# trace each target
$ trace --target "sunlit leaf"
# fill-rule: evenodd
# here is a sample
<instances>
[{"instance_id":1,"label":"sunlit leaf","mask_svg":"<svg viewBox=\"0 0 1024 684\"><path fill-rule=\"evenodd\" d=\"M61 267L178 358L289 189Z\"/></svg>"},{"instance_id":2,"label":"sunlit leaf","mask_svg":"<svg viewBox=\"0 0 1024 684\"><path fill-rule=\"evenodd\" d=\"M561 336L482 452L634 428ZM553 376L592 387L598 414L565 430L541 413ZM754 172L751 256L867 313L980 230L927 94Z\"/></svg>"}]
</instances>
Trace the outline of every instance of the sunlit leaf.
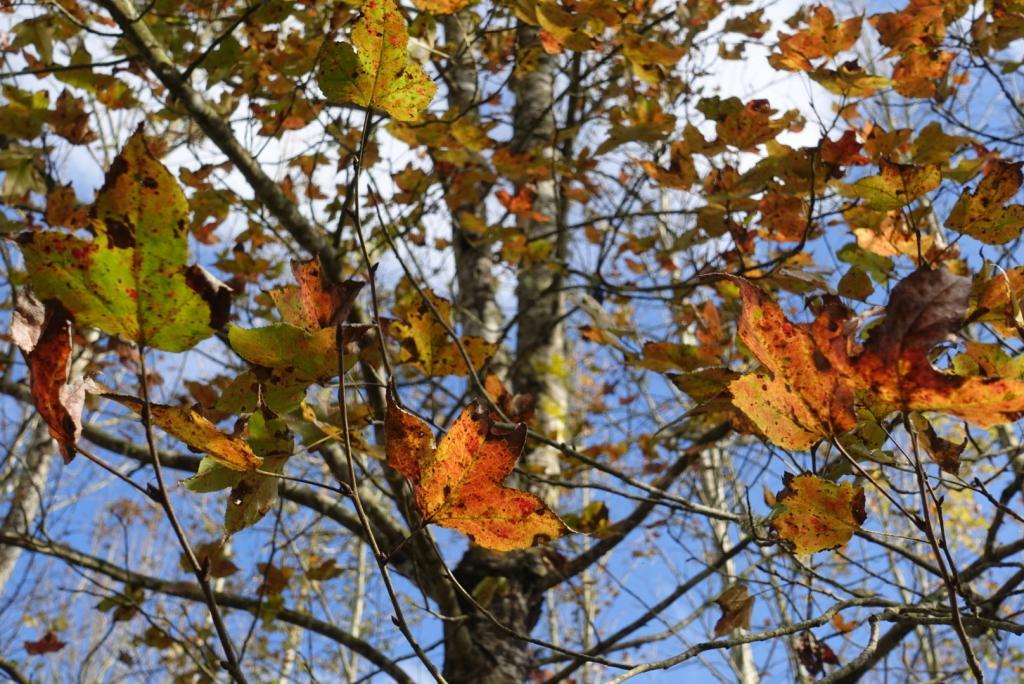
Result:
<instances>
[{"instance_id":1,"label":"sunlit leaf","mask_svg":"<svg viewBox=\"0 0 1024 684\"><path fill-rule=\"evenodd\" d=\"M772 517L771 526L780 539L791 545L796 554L809 554L845 545L866 520L864 488L845 482L840 485L811 474L804 474L794 477L788 473L783 477L784 489L776 495L776 511Z\"/></svg>"},{"instance_id":2,"label":"sunlit leaf","mask_svg":"<svg viewBox=\"0 0 1024 684\"><path fill-rule=\"evenodd\" d=\"M511 472L525 445L526 427L523 423L511 430L501 430L495 427L485 411L473 403L465 409L436 447L432 433L428 425L400 407L389 391L385 430L388 463L411 482L419 509L425 520L461 531L477 544L490 549L504 551L526 548L556 539L571 531L537 496L502 485Z\"/></svg>"},{"instance_id":3,"label":"sunlit leaf","mask_svg":"<svg viewBox=\"0 0 1024 684\"><path fill-rule=\"evenodd\" d=\"M94 240L86 240L68 233L53 231L26 233L19 241L33 287L41 298L56 298L66 307L78 325L97 327L105 332L150 347L171 351L184 351L212 334L226 323L231 291L198 266L187 267L188 249L188 207L184 195L170 172L150 153L140 127L113 162L95 202Z\"/></svg>"},{"instance_id":4,"label":"sunlit leaf","mask_svg":"<svg viewBox=\"0 0 1024 684\"><path fill-rule=\"evenodd\" d=\"M370 0L362 6L363 15L352 30L352 43L331 43L324 48L318 73L320 87L328 97L362 106L379 108L400 121L416 121L433 98L437 88L419 64L410 60L408 49L409 34L405 21L393 0Z\"/></svg>"}]
</instances>

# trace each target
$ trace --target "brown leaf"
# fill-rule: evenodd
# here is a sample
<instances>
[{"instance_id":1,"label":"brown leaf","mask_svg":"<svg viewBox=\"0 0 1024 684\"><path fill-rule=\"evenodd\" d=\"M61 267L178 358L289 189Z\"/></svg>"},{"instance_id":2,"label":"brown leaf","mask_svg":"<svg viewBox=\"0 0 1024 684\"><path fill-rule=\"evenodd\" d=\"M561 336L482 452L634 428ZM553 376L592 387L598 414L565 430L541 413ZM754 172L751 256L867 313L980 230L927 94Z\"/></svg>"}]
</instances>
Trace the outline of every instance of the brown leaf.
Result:
<instances>
[{"instance_id":1,"label":"brown leaf","mask_svg":"<svg viewBox=\"0 0 1024 684\"><path fill-rule=\"evenodd\" d=\"M750 595L746 586L742 584L734 584L725 589L716 599L716 603L722 611L722 615L716 623L714 630L714 636L720 637L733 631L738 628L749 629L752 612L756 597Z\"/></svg>"},{"instance_id":2,"label":"brown leaf","mask_svg":"<svg viewBox=\"0 0 1024 684\"><path fill-rule=\"evenodd\" d=\"M29 371L32 398L41 418L46 422L51 436L56 440L66 464L75 456L75 444L81 432L81 417L88 382L83 377L69 382L71 363L71 323L69 315L60 303L52 300L42 303L26 288L18 296L12 319L11 336L25 356Z\"/></svg>"},{"instance_id":3,"label":"brown leaf","mask_svg":"<svg viewBox=\"0 0 1024 684\"><path fill-rule=\"evenodd\" d=\"M794 638L794 646L798 659L811 675L815 676L823 672L825 664L839 665L839 661L832 649L827 645L821 642L808 630Z\"/></svg>"},{"instance_id":4,"label":"brown leaf","mask_svg":"<svg viewBox=\"0 0 1024 684\"><path fill-rule=\"evenodd\" d=\"M866 520L864 488L846 482L837 484L812 474L803 474L795 477L786 472L783 480L784 488L776 497L776 510L772 517L771 526L781 539L791 545L796 554L809 554L845 545Z\"/></svg>"},{"instance_id":5,"label":"brown leaf","mask_svg":"<svg viewBox=\"0 0 1024 684\"><path fill-rule=\"evenodd\" d=\"M45 635L40 639L32 642L28 641L24 642L24 647L29 655L39 655L59 651L65 647L66 643L58 639L56 635L51 631L47 631Z\"/></svg>"}]
</instances>

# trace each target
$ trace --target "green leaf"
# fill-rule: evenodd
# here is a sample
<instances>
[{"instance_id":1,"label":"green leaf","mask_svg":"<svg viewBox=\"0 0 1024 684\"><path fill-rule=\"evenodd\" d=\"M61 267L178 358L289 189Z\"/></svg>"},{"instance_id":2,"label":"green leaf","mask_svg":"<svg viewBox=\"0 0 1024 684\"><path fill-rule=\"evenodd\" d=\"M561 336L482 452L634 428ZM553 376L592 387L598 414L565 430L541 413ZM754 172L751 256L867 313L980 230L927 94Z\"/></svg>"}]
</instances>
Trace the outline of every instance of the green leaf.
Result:
<instances>
[{"instance_id":1,"label":"green leaf","mask_svg":"<svg viewBox=\"0 0 1024 684\"><path fill-rule=\"evenodd\" d=\"M229 536L254 524L264 517L277 501L277 495L280 478L253 472L243 474L229 495L224 519L225 535ZM262 465L261 470L280 474L288 457L267 458Z\"/></svg>"},{"instance_id":2,"label":"green leaf","mask_svg":"<svg viewBox=\"0 0 1024 684\"><path fill-rule=\"evenodd\" d=\"M406 22L393 0L370 0L363 5L363 16L356 24L352 32L352 44L336 43L325 47L318 73L318 81L327 98L345 101L362 106L379 108L400 121L416 121L433 99L437 87L418 64L410 62L407 46L409 38Z\"/></svg>"},{"instance_id":3,"label":"green leaf","mask_svg":"<svg viewBox=\"0 0 1024 684\"><path fill-rule=\"evenodd\" d=\"M170 172L148 150L140 127L111 165L93 208L95 240L84 240L67 232L45 231L23 234L20 243L32 284L40 298L55 298L65 305L79 325L94 327L142 345L174 352L187 350L225 324L230 304L230 290L199 266L185 266L188 258L188 206L183 193Z\"/></svg>"}]
</instances>

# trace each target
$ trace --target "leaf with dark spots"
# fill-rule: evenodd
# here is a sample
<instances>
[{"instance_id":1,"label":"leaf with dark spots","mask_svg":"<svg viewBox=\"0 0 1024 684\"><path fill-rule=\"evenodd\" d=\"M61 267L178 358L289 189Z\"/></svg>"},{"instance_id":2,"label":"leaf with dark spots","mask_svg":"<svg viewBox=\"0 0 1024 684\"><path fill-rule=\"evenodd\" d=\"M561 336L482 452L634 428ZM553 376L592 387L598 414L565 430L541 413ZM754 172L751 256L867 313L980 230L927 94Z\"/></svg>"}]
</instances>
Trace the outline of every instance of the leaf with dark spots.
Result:
<instances>
[{"instance_id":1,"label":"leaf with dark spots","mask_svg":"<svg viewBox=\"0 0 1024 684\"><path fill-rule=\"evenodd\" d=\"M1012 163L999 160L992 162L986 176L982 179L973 193L965 189L946 221L947 227L975 238L984 243L995 245L1003 244L1019 237L1024 229L1024 204L1004 204L1016 194L1024 181L1023 162Z\"/></svg>"},{"instance_id":2,"label":"leaf with dark spots","mask_svg":"<svg viewBox=\"0 0 1024 684\"><path fill-rule=\"evenodd\" d=\"M318 258L304 261L293 260L290 265L297 285L278 288L269 293L285 322L311 332L342 323L348 318L359 292L365 284L362 280L348 280L339 284L331 283L325 274Z\"/></svg>"},{"instance_id":3,"label":"leaf with dark spots","mask_svg":"<svg viewBox=\"0 0 1024 684\"><path fill-rule=\"evenodd\" d=\"M387 396L387 410L385 424L387 463L408 479L412 485L417 505L425 520L463 532L476 544L492 550L505 551L528 548L572 532L545 503L533 494L504 486L503 482L511 472L525 445L527 427L521 423L512 431L502 431L495 428L489 415L474 403L465 408L436 448L433 435L427 424L398 405L394 392L390 390Z\"/></svg>"},{"instance_id":4,"label":"leaf with dark spots","mask_svg":"<svg viewBox=\"0 0 1024 684\"><path fill-rule=\"evenodd\" d=\"M928 357L934 346L963 327L970 289L970 280L943 270L922 268L907 277L893 289L884 319L872 329L862 350L856 344L844 315L827 307L812 324L792 324L766 295L748 284L741 285L745 305L740 322L740 337L769 372L752 372L729 384L734 404L743 411L770 441L789 449L807 449L818 440L851 429L856 422L852 410L860 404L879 417L896 410L936 411L954 415L984 428L1010 422L1024 414L1024 380L1016 377L964 376L938 371ZM819 352L829 364L828 372L815 353Z\"/></svg>"},{"instance_id":5,"label":"leaf with dark spots","mask_svg":"<svg viewBox=\"0 0 1024 684\"><path fill-rule=\"evenodd\" d=\"M158 404L150 404L150 417L153 424L195 450L208 454L224 467L240 472L251 471L261 466L262 459L256 455L245 440L222 432L211 422L192 409ZM128 408L141 416L144 409L144 402L138 398L104 391L102 395Z\"/></svg>"},{"instance_id":6,"label":"leaf with dark spots","mask_svg":"<svg viewBox=\"0 0 1024 684\"><path fill-rule=\"evenodd\" d=\"M38 412L48 427L50 434L57 442L65 463L70 462L75 454L75 444L81 432L81 417L88 380L81 378L69 382L72 349L70 320L66 311L60 303L52 300L42 303L26 288L18 294L11 324L11 337L22 351L28 366L32 399Z\"/></svg>"},{"instance_id":7,"label":"leaf with dark spots","mask_svg":"<svg viewBox=\"0 0 1024 684\"><path fill-rule=\"evenodd\" d=\"M784 489L776 495L776 508L771 520L771 527L781 540L790 545L796 554L810 554L839 547L847 543L866 520L864 488L847 482L837 484L812 474L803 474L795 477L788 473L783 478Z\"/></svg>"},{"instance_id":8,"label":"leaf with dark spots","mask_svg":"<svg viewBox=\"0 0 1024 684\"><path fill-rule=\"evenodd\" d=\"M230 321L231 298L233 293L232 288L218 279L200 265L193 265L186 268L185 277L187 285L205 301L209 309L210 314L209 327L213 330L220 330Z\"/></svg>"},{"instance_id":9,"label":"leaf with dark spots","mask_svg":"<svg viewBox=\"0 0 1024 684\"><path fill-rule=\"evenodd\" d=\"M140 127L113 162L94 203L92 227L96 238L90 241L61 231L41 231L25 235L19 241L31 283L41 298L60 300L78 325L90 326L145 346L170 351L184 351L215 332L211 324L223 324L227 317L227 295L214 285L201 285L196 273L187 269L188 237L179 229L188 218L188 204L174 177L150 151Z\"/></svg>"}]
</instances>

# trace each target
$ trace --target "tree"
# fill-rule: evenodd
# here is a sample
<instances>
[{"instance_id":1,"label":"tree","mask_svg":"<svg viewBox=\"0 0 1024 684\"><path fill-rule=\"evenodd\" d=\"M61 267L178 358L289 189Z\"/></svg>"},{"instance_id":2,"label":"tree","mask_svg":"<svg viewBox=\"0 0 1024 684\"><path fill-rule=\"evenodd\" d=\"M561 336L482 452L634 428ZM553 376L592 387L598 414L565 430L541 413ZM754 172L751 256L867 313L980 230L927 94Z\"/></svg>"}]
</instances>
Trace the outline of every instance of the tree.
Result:
<instances>
[{"instance_id":1,"label":"tree","mask_svg":"<svg viewBox=\"0 0 1024 684\"><path fill-rule=\"evenodd\" d=\"M734 681L1007 680L1021 678L1024 459L1017 420L1024 415L1021 60L1024 10L1019 3L914 1L882 11L793 4L596 0L472 3L462 0L368 0L364 2L59 0L36 4L0 3L5 29L0 154L6 316L0 565L0 669L16 681L154 678L165 681L618 681L674 668ZM737 96L722 89L725 72L740 65L754 75ZM782 88L805 100L786 112Z\"/></svg>"}]
</instances>

